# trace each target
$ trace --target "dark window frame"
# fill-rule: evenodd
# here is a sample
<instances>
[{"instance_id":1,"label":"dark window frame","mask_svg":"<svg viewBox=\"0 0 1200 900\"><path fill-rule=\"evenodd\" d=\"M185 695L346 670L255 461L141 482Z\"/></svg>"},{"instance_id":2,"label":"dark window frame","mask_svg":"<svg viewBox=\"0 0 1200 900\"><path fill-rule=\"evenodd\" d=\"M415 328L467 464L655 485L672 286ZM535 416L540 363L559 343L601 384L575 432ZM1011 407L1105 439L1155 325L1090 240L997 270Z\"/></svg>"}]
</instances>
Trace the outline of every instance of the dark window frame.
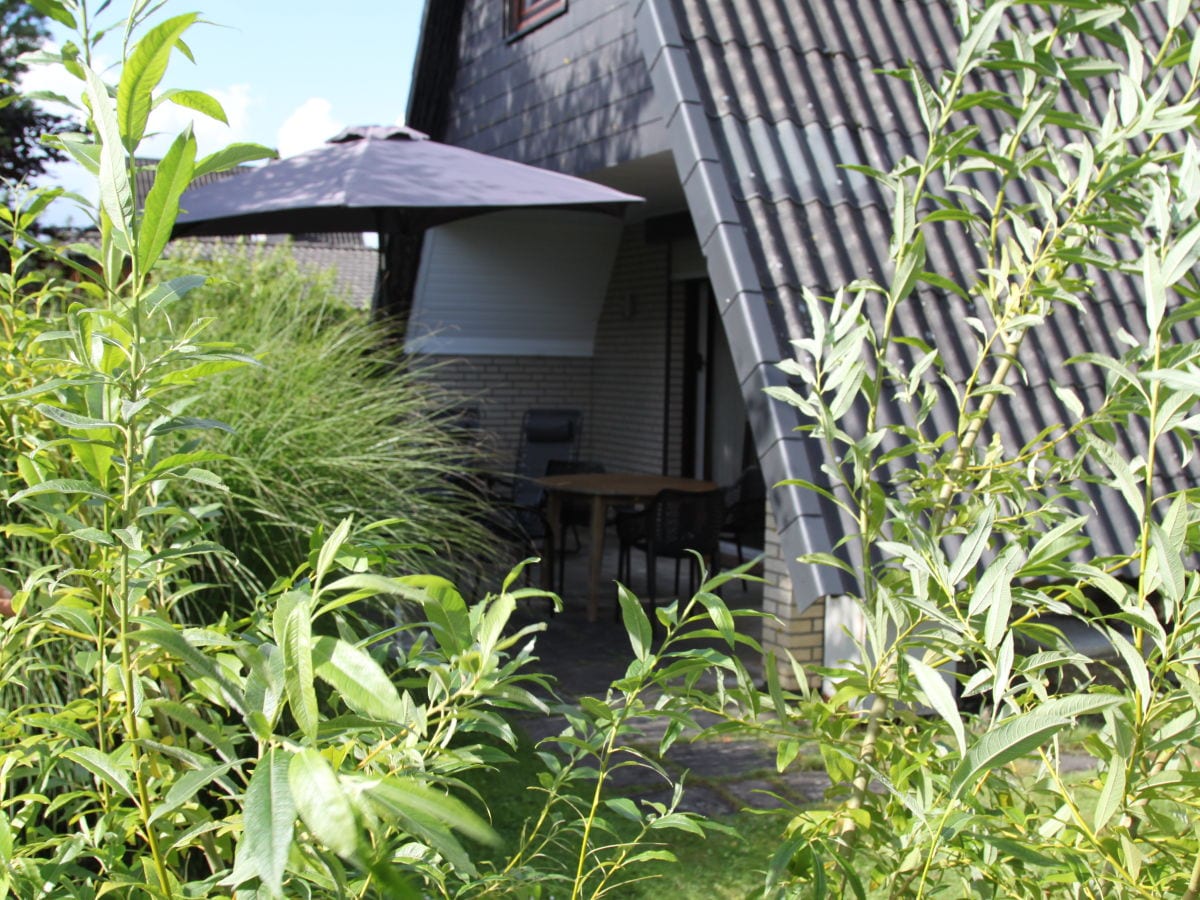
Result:
<instances>
[{"instance_id":1,"label":"dark window frame","mask_svg":"<svg viewBox=\"0 0 1200 900\"><path fill-rule=\"evenodd\" d=\"M505 29L506 39L511 42L525 35L567 11L568 0L505 0Z\"/></svg>"}]
</instances>

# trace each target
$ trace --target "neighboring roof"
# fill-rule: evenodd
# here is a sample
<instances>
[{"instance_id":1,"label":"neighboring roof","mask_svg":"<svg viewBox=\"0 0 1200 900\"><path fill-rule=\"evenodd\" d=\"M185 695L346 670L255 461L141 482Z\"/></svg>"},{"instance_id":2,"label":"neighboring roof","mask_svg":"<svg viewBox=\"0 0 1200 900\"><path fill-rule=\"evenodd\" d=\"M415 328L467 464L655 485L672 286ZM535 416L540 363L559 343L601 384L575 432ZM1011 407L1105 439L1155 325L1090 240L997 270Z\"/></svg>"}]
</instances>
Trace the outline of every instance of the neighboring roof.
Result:
<instances>
[{"instance_id":1,"label":"neighboring roof","mask_svg":"<svg viewBox=\"0 0 1200 900\"><path fill-rule=\"evenodd\" d=\"M297 239L291 242L291 253L301 267L319 271L332 270L335 284L352 306L362 309L369 308L374 293L379 265L379 254L377 250L363 245L353 246L340 245L335 242Z\"/></svg>"},{"instance_id":2,"label":"neighboring roof","mask_svg":"<svg viewBox=\"0 0 1200 900\"><path fill-rule=\"evenodd\" d=\"M771 363L790 352L790 341L809 332L800 289L829 293L858 277L886 278L890 225L887 204L873 180L840 166L867 165L886 171L904 155L924 155L920 113L906 84L878 73L917 60L933 72L947 67L959 41L951 4L926 0L881 0L867 5L825 0L800 4L786 0L637 0L638 31L685 190L718 297L725 301L725 324L740 372L750 374L751 388L781 381ZM1009 439L1029 440L1047 427L1072 418L1051 389L1051 380L1075 380L1078 391L1094 402L1104 383L1099 371L1068 371L1064 360L1086 349L1120 357L1119 328L1143 338L1144 316L1136 290L1119 280L1101 279L1088 315L1061 308L1029 336L1021 354L1028 382L997 407L998 429ZM967 311L958 301L928 293L903 305L900 328L940 348L950 371L962 371L975 338L964 322ZM796 420L787 412L778 408L758 414L764 429L757 434L767 480L796 476L820 482L818 461L790 435ZM791 519L783 512L785 554L830 549L828 510L809 510L797 499ZM1088 527L1096 553L1116 553L1131 546L1136 526L1118 500ZM969 244L929 241L930 270L952 273L975 257ZM1179 459L1164 459L1165 490L1197 483L1196 466L1184 473ZM1163 11L1142 5L1143 27L1165 34ZM793 577L813 576L813 597L828 590L818 574L793 572ZM1125 449L1131 456L1143 449L1134 435ZM895 406L884 415L902 421L907 411ZM1200 333L1190 326L1180 338L1195 339Z\"/></svg>"}]
</instances>

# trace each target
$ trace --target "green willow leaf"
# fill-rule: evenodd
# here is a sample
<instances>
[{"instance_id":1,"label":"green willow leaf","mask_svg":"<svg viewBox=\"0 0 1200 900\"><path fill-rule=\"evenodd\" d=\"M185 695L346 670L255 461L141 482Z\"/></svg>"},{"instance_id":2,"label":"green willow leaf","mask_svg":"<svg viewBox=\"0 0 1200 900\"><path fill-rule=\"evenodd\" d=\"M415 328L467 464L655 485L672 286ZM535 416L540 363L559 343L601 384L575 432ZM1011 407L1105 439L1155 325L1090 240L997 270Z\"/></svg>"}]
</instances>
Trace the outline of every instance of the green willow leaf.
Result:
<instances>
[{"instance_id":1,"label":"green willow leaf","mask_svg":"<svg viewBox=\"0 0 1200 900\"><path fill-rule=\"evenodd\" d=\"M313 574L314 585L322 585L342 546L349 538L352 522L351 518L344 518L339 523L321 547Z\"/></svg>"},{"instance_id":2,"label":"green willow leaf","mask_svg":"<svg viewBox=\"0 0 1200 900\"><path fill-rule=\"evenodd\" d=\"M135 632L136 640L151 643L170 652L187 664L189 671L185 670L192 679L210 679L220 687L227 703L241 715L245 710L244 694L214 659L192 643L183 633L159 620L147 618L136 620L141 627ZM194 548L183 548L183 554L194 552Z\"/></svg>"},{"instance_id":3,"label":"green willow leaf","mask_svg":"<svg viewBox=\"0 0 1200 900\"><path fill-rule=\"evenodd\" d=\"M144 308L152 315L168 307L196 288L206 283L208 277L201 275L191 275L174 278L166 282L154 285L143 301Z\"/></svg>"},{"instance_id":4,"label":"green willow leaf","mask_svg":"<svg viewBox=\"0 0 1200 900\"><path fill-rule=\"evenodd\" d=\"M132 244L133 192L119 125L107 87L98 75L89 68L85 71L87 82L87 97L91 113L100 141L97 159L99 164L97 173L101 211L106 215L113 230L113 237L116 248L126 254L130 253Z\"/></svg>"},{"instance_id":5,"label":"green willow leaf","mask_svg":"<svg viewBox=\"0 0 1200 900\"><path fill-rule=\"evenodd\" d=\"M153 102L153 93L165 74L171 53L183 35L200 17L195 13L188 13L167 20L151 29L137 44L124 65L117 92L117 106L122 138L127 149L132 153L143 138Z\"/></svg>"},{"instance_id":6,"label":"green willow leaf","mask_svg":"<svg viewBox=\"0 0 1200 900\"><path fill-rule=\"evenodd\" d=\"M193 177L197 179L209 174L225 171L245 163L266 159L278 158L277 152L262 145L247 143L234 143L199 160L196 165Z\"/></svg>"},{"instance_id":7,"label":"green willow leaf","mask_svg":"<svg viewBox=\"0 0 1200 900\"><path fill-rule=\"evenodd\" d=\"M466 604L463 598L450 581L439 576L425 575L411 575L395 579L401 584L420 591L417 597L422 606L423 612L432 627L432 633L440 648L448 655L453 656L470 646L472 639L471 623Z\"/></svg>"},{"instance_id":8,"label":"green willow leaf","mask_svg":"<svg viewBox=\"0 0 1200 900\"><path fill-rule=\"evenodd\" d=\"M165 797L153 810L146 823L152 824L159 819L172 813L190 801L200 790L225 774L238 763L228 762L185 773L172 786Z\"/></svg>"},{"instance_id":9,"label":"green willow leaf","mask_svg":"<svg viewBox=\"0 0 1200 900\"><path fill-rule=\"evenodd\" d=\"M319 636L313 643L312 659L315 675L335 689L340 697L352 710L370 718L402 725L406 724L406 708L397 689L381 666L366 652L346 641L328 636Z\"/></svg>"},{"instance_id":10,"label":"green willow leaf","mask_svg":"<svg viewBox=\"0 0 1200 900\"><path fill-rule=\"evenodd\" d=\"M164 92L160 95L157 105L163 101L167 101L184 108L195 111L223 124L228 125L228 118L220 102L209 94L200 91L172 89Z\"/></svg>"},{"instance_id":11,"label":"green willow leaf","mask_svg":"<svg viewBox=\"0 0 1200 900\"><path fill-rule=\"evenodd\" d=\"M309 742L315 743L320 722L314 686L313 645L311 627L310 600L306 597L293 604L283 623L283 633L276 636L284 657L285 690L292 713L301 731Z\"/></svg>"},{"instance_id":12,"label":"green willow leaf","mask_svg":"<svg viewBox=\"0 0 1200 900\"><path fill-rule=\"evenodd\" d=\"M199 463L226 461L230 459L228 454L205 450L200 450L183 453L172 454L156 462L139 483L145 483L161 477L172 471L187 467L194 466Z\"/></svg>"},{"instance_id":13,"label":"green willow leaf","mask_svg":"<svg viewBox=\"0 0 1200 900\"><path fill-rule=\"evenodd\" d=\"M180 198L191 182L195 164L197 144L190 127L178 135L156 168L153 184L146 198L139 233L137 256L142 271L149 271L158 260L170 237L178 214Z\"/></svg>"},{"instance_id":14,"label":"green willow leaf","mask_svg":"<svg viewBox=\"0 0 1200 900\"><path fill-rule=\"evenodd\" d=\"M516 601L512 594L505 592L493 600L482 606L482 615L478 620L476 643L484 660L494 660L496 651L503 636L504 631L515 611Z\"/></svg>"},{"instance_id":15,"label":"green willow leaf","mask_svg":"<svg viewBox=\"0 0 1200 900\"><path fill-rule=\"evenodd\" d=\"M93 747L80 747L64 750L63 757L79 764L111 787L133 800L135 796L129 772L109 754L104 753Z\"/></svg>"},{"instance_id":16,"label":"green willow leaf","mask_svg":"<svg viewBox=\"0 0 1200 900\"><path fill-rule=\"evenodd\" d=\"M1126 764L1119 754L1115 754L1109 761L1108 768L1093 816L1093 829L1100 833L1124 803L1126 788Z\"/></svg>"},{"instance_id":17,"label":"green willow leaf","mask_svg":"<svg viewBox=\"0 0 1200 900\"><path fill-rule=\"evenodd\" d=\"M222 884L235 887L257 877L272 898L283 897L283 878L294 836L296 807L289 785L290 753L278 748L270 748L255 766L246 790L243 806L243 834L237 846L233 872Z\"/></svg>"},{"instance_id":18,"label":"green willow leaf","mask_svg":"<svg viewBox=\"0 0 1200 900\"><path fill-rule=\"evenodd\" d=\"M917 658L909 658L908 663L931 707L950 727L955 737L960 755L965 756L967 752L966 732L953 691L943 674Z\"/></svg>"},{"instance_id":19,"label":"green willow leaf","mask_svg":"<svg viewBox=\"0 0 1200 900\"><path fill-rule=\"evenodd\" d=\"M961 74L971 69L983 59L979 49L990 44L1001 24L1010 4L1006 2L997 2L985 9L982 15L972 25L959 47L955 63L955 71Z\"/></svg>"},{"instance_id":20,"label":"green willow leaf","mask_svg":"<svg viewBox=\"0 0 1200 900\"><path fill-rule=\"evenodd\" d=\"M952 586L957 584L975 567L988 545L992 530L995 514L994 506L989 504L963 542L962 546L951 567L947 582Z\"/></svg>"},{"instance_id":21,"label":"green willow leaf","mask_svg":"<svg viewBox=\"0 0 1200 900\"><path fill-rule=\"evenodd\" d=\"M619 585L618 596L623 622L636 658L642 662L649 658L652 641L652 626L640 602L635 595L624 586Z\"/></svg>"},{"instance_id":22,"label":"green willow leaf","mask_svg":"<svg viewBox=\"0 0 1200 900\"><path fill-rule=\"evenodd\" d=\"M702 591L695 594L695 599L705 607L714 626L725 641L731 645L735 642L736 627L732 613L720 597L713 593Z\"/></svg>"},{"instance_id":23,"label":"green willow leaf","mask_svg":"<svg viewBox=\"0 0 1200 900\"><path fill-rule=\"evenodd\" d=\"M61 3L50 0L26 0L29 4L41 14L53 19L73 32L78 28L74 17Z\"/></svg>"},{"instance_id":24,"label":"green willow leaf","mask_svg":"<svg viewBox=\"0 0 1200 900\"><path fill-rule=\"evenodd\" d=\"M926 259L925 239L923 233L918 232L913 240L905 248L897 262L890 290L890 296L893 302L901 301L909 296L923 273Z\"/></svg>"},{"instance_id":25,"label":"green willow leaf","mask_svg":"<svg viewBox=\"0 0 1200 900\"><path fill-rule=\"evenodd\" d=\"M1052 736L1070 725L1070 720L1057 716L1047 716L1036 709L1009 719L985 734L969 749L950 779L947 792L951 798L957 798L966 789L973 785L980 775L987 770L1001 767L1039 747Z\"/></svg>"},{"instance_id":26,"label":"green willow leaf","mask_svg":"<svg viewBox=\"0 0 1200 900\"><path fill-rule=\"evenodd\" d=\"M73 430L95 430L115 428L116 424L112 422L75 413L69 410L47 404L38 404L34 407L39 413L57 423Z\"/></svg>"},{"instance_id":27,"label":"green willow leaf","mask_svg":"<svg viewBox=\"0 0 1200 900\"><path fill-rule=\"evenodd\" d=\"M1157 333L1165 313L1167 302L1167 284L1164 279L1159 260L1153 248L1148 248L1144 254L1142 283L1145 300L1145 316L1147 328L1150 334Z\"/></svg>"},{"instance_id":28,"label":"green willow leaf","mask_svg":"<svg viewBox=\"0 0 1200 900\"><path fill-rule=\"evenodd\" d=\"M477 842L493 847L502 845L502 839L487 822L460 800L419 780L394 776L378 779L365 778L360 780L367 786L372 799L383 803L385 807L394 811L402 810L416 819L450 828ZM423 838L429 838L429 834L417 834Z\"/></svg>"},{"instance_id":29,"label":"green willow leaf","mask_svg":"<svg viewBox=\"0 0 1200 900\"><path fill-rule=\"evenodd\" d=\"M358 851L359 829L352 805L330 763L316 749L306 748L291 759L287 774L291 793L302 821L316 839L343 858L354 859Z\"/></svg>"},{"instance_id":30,"label":"green willow leaf","mask_svg":"<svg viewBox=\"0 0 1200 900\"><path fill-rule=\"evenodd\" d=\"M113 499L107 492L88 482L75 479L52 479L32 486L13 494L8 501L10 504L19 502L29 497L55 493L67 495L80 494L115 503Z\"/></svg>"}]
</instances>

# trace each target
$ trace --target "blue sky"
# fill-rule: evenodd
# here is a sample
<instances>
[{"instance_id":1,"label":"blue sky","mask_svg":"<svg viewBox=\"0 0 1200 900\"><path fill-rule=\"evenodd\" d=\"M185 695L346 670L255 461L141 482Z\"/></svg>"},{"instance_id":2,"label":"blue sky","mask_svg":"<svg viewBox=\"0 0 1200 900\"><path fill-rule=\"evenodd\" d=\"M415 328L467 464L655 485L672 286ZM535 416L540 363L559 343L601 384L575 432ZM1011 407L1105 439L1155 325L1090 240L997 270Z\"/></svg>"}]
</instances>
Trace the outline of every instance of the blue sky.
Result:
<instances>
[{"instance_id":1,"label":"blue sky","mask_svg":"<svg viewBox=\"0 0 1200 900\"><path fill-rule=\"evenodd\" d=\"M160 17L195 11L216 25L196 25L186 37L197 64L177 55L163 86L203 90L220 99L230 120L230 127L199 121L195 125L203 153L233 141L254 141L278 148L285 157L309 149L348 125L397 123L403 120L423 4L420 0L245 0L168 0ZM78 93L77 83L48 71L33 71L25 80L26 85ZM165 132L174 134L191 114L168 104L151 124ZM59 170L53 178L77 190L84 186L70 170ZM148 156L163 152L153 142L144 149ZM56 27L53 37L60 42L71 36ZM111 63L118 53L111 48L105 58ZM117 1L112 8L124 10L129 4Z\"/></svg>"}]
</instances>

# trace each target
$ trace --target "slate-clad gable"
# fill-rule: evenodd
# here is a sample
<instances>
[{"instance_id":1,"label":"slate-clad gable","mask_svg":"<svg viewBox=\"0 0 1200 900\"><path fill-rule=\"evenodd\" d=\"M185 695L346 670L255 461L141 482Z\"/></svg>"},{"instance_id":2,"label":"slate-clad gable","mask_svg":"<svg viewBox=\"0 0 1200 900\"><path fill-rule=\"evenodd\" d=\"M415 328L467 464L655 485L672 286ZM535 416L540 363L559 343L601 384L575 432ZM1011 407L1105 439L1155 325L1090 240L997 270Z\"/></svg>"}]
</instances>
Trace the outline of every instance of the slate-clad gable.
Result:
<instances>
[{"instance_id":1,"label":"slate-clad gable","mask_svg":"<svg viewBox=\"0 0 1200 900\"><path fill-rule=\"evenodd\" d=\"M578 175L663 151L660 122L633 27L631 11L626 2L576 2L562 15L511 42L504 37L503 4L488 0L465 0L460 29L452 47L442 46L454 59L452 84L440 105L423 98L423 91L446 76L434 66L430 34L423 37L422 56L429 55L430 62L419 61L409 113L409 124L425 131L447 143ZM451 15L431 3L426 12L426 27L442 34Z\"/></svg>"}]
</instances>

